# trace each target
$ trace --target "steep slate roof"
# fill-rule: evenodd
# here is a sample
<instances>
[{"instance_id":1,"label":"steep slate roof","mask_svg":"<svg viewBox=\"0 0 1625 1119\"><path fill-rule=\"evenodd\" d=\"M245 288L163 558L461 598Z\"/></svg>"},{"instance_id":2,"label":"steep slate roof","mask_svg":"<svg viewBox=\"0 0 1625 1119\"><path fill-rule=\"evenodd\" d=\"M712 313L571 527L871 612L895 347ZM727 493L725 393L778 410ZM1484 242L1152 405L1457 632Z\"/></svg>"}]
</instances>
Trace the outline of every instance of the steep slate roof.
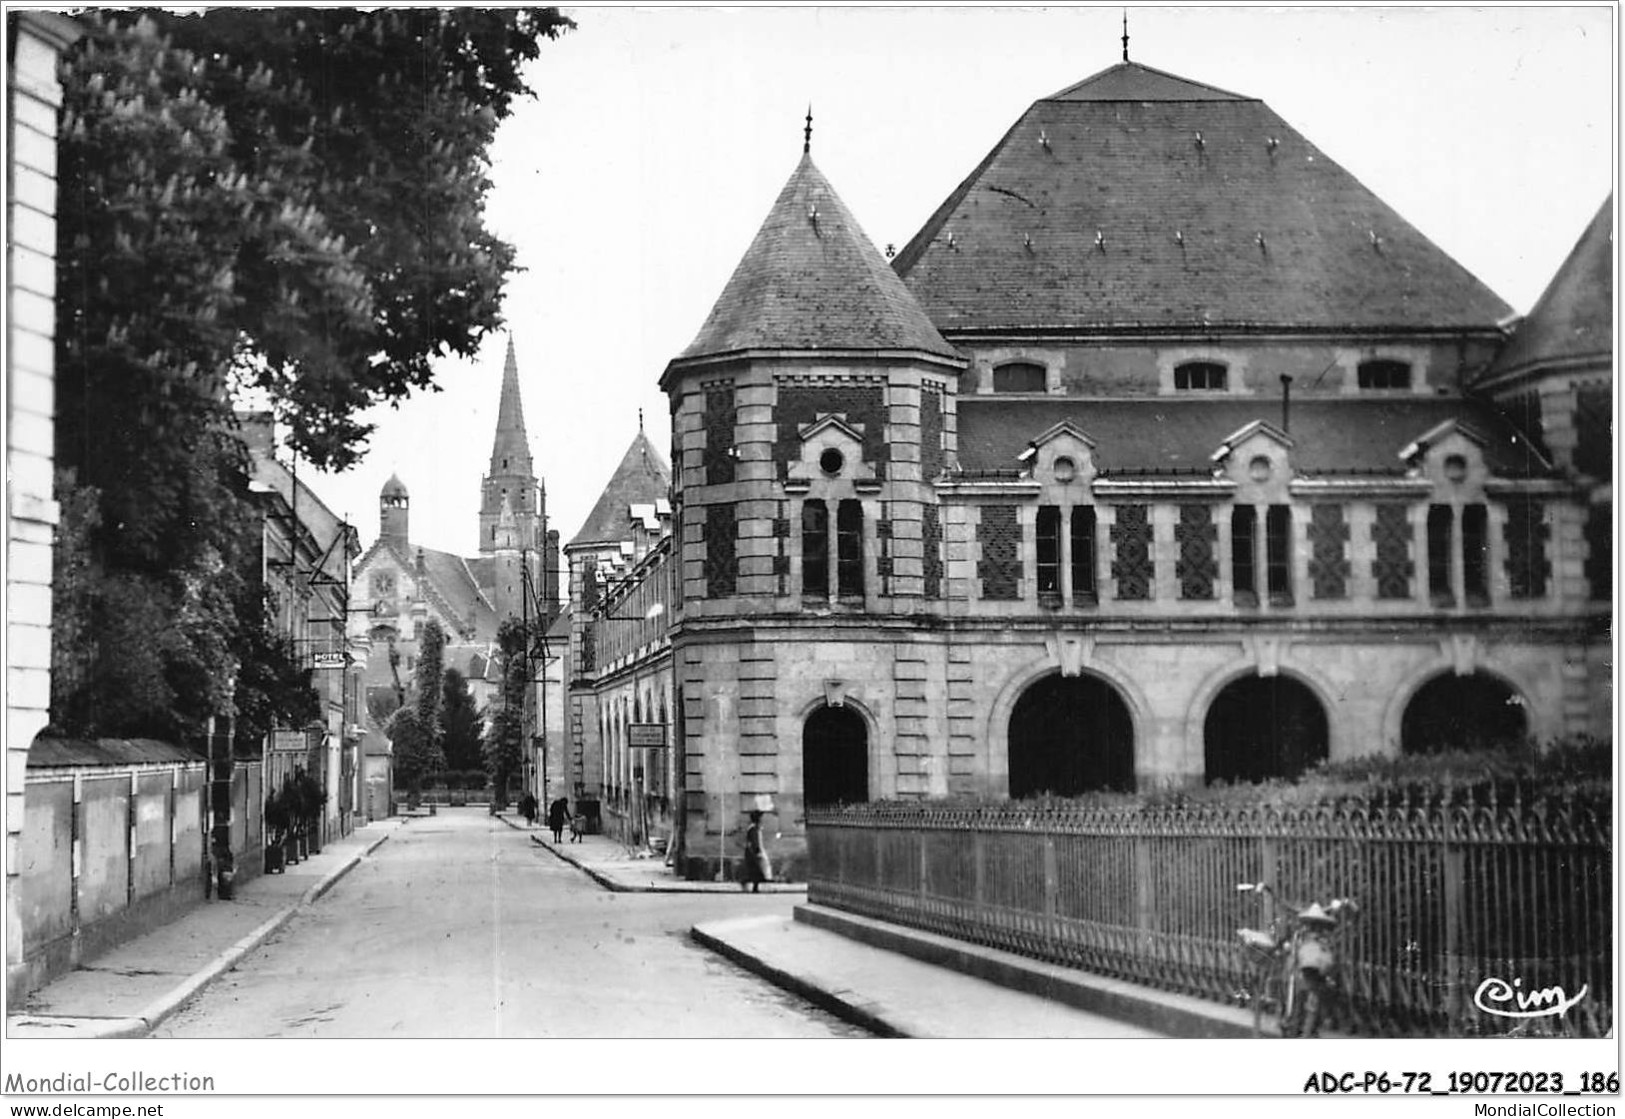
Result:
<instances>
[{"instance_id":1,"label":"steep slate roof","mask_svg":"<svg viewBox=\"0 0 1625 1119\"><path fill-rule=\"evenodd\" d=\"M494 634L496 622L492 604L481 591L465 560L457 555L425 547L415 549L424 557L424 568L433 589L439 595L459 627L467 625L472 615L477 632Z\"/></svg>"},{"instance_id":2,"label":"steep slate roof","mask_svg":"<svg viewBox=\"0 0 1625 1119\"><path fill-rule=\"evenodd\" d=\"M976 397L960 399L958 410L959 462L966 471L1018 469L1017 458L1034 438L1067 419L1097 443L1092 456L1098 469L1126 474L1211 469L1209 456L1233 433L1256 419L1280 427L1280 401L1265 399L1087 399L1058 397L1020 400ZM1483 454L1491 472L1510 477L1543 476L1549 473L1508 422L1485 403L1458 398L1408 397L1364 400L1293 399L1290 408L1291 461L1295 470L1312 473L1367 472L1399 473L1405 467L1397 455L1404 446L1447 419L1456 419L1487 439Z\"/></svg>"},{"instance_id":3,"label":"steep slate roof","mask_svg":"<svg viewBox=\"0 0 1625 1119\"><path fill-rule=\"evenodd\" d=\"M1593 360L1611 369L1613 320L1613 197L1609 195L1533 309L1519 325L1511 341L1485 376L1488 380L1534 367Z\"/></svg>"},{"instance_id":4,"label":"steep slate roof","mask_svg":"<svg viewBox=\"0 0 1625 1119\"><path fill-rule=\"evenodd\" d=\"M922 351L951 357L955 354L855 221L808 154L803 156L696 337L676 362L756 349Z\"/></svg>"},{"instance_id":5,"label":"steep slate roof","mask_svg":"<svg viewBox=\"0 0 1625 1119\"><path fill-rule=\"evenodd\" d=\"M618 542L631 537L630 505L653 503L668 496L670 483L669 470L656 449L640 429L580 530L567 546Z\"/></svg>"},{"instance_id":6,"label":"steep slate roof","mask_svg":"<svg viewBox=\"0 0 1625 1119\"><path fill-rule=\"evenodd\" d=\"M939 329L945 332L1010 330L1087 331L1211 328L1325 329L1490 328L1510 310L1504 302L1259 100L1222 91L1133 63L1122 63L1032 105L892 262Z\"/></svg>"}]
</instances>

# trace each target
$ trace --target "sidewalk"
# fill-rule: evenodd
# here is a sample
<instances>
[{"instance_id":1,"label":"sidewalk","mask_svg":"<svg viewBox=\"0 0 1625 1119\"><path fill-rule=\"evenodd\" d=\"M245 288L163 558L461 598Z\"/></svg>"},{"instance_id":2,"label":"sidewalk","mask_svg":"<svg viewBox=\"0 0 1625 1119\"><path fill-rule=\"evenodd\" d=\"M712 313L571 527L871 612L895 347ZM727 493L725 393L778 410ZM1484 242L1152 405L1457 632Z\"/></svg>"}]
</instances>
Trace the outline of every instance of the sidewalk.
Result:
<instances>
[{"instance_id":1,"label":"sidewalk","mask_svg":"<svg viewBox=\"0 0 1625 1119\"><path fill-rule=\"evenodd\" d=\"M791 917L777 915L720 921L694 926L693 939L772 982L880 1036L927 1038L1195 1038L1252 1036L1250 1013L1046 963L1013 954L815 905L797 905Z\"/></svg>"},{"instance_id":2,"label":"sidewalk","mask_svg":"<svg viewBox=\"0 0 1625 1119\"><path fill-rule=\"evenodd\" d=\"M403 821L391 818L360 827L351 835L323 846L322 851L278 874L260 874L239 886L232 901L207 900L174 921L103 954L30 994L6 1021L7 1038L143 1037L221 974L227 972L280 928L295 912L319 898L360 861L388 839Z\"/></svg>"},{"instance_id":3,"label":"sidewalk","mask_svg":"<svg viewBox=\"0 0 1625 1119\"><path fill-rule=\"evenodd\" d=\"M519 818L498 814L509 827L529 833L531 842L581 870L606 889L617 892L684 893L740 893L740 885L734 882L689 881L682 878L657 855L636 853L617 840L601 835L588 835L573 843L567 830L562 843L553 843L551 829L539 824L530 828ZM767 882L761 885L761 893L806 894L806 883Z\"/></svg>"}]
</instances>

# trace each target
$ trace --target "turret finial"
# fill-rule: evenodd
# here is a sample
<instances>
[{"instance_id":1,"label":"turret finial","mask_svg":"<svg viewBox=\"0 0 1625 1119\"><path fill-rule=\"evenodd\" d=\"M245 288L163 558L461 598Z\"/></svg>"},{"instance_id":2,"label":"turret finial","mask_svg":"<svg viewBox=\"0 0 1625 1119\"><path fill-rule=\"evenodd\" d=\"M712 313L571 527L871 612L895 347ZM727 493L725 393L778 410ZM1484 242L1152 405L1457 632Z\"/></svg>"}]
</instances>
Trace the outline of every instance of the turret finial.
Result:
<instances>
[{"instance_id":1,"label":"turret finial","mask_svg":"<svg viewBox=\"0 0 1625 1119\"><path fill-rule=\"evenodd\" d=\"M809 154L813 120L810 102L807 111L804 133L804 154Z\"/></svg>"},{"instance_id":2,"label":"turret finial","mask_svg":"<svg viewBox=\"0 0 1625 1119\"><path fill-rule=\"evenodd\" d=\"M1127 24L1126 8L1124 8L1122 15L1122 26L1123 30L1122 39L1122 59L1125 63L1129 61L1129 38Z\"/></svg>"}]
</instances>

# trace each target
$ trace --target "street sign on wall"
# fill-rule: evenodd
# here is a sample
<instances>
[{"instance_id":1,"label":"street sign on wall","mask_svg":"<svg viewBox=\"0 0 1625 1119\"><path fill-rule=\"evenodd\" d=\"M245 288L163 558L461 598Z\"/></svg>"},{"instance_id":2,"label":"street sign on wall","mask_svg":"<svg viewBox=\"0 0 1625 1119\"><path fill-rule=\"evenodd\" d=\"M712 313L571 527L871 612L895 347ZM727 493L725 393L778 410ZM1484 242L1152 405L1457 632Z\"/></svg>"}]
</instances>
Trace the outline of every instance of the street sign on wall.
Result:
<instances>
[{"instance_id":1,"label":"street sign on wall","mask_svg":"<svg viewBox=\"0 0 1625 1119\"><path fill-rule=\"evenodd\" d=\"M633 748L666 748L668 744L666 737L667 723L634 723L628 725L628 745Z\"/></svg>"}]
</instances>

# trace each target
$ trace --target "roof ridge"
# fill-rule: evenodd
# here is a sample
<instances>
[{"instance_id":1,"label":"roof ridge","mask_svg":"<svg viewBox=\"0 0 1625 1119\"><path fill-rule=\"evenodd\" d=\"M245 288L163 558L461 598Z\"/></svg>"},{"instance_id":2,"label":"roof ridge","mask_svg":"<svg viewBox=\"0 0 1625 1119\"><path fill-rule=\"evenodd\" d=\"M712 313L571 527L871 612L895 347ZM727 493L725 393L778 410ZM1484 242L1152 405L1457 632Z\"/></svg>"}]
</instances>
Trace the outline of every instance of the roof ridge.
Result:
<instances>
[{"instance_id":1,"label":"roof ridge","mask_svg":"<svg viewBox=\"0 0 1625 1119\"><path fill-rule=\"evenodd\" d=\"M1261 101L1258 97L1237 93L1137 62L1123 61L1112 65L1038 101L1050 101L1062 99L1110 76L1132 71L1147 73L1193 88L1222 95L1222 99L1250 101ZM1157 97L1149 98L1124 96L1120 98L1104 98L1099 100L1181 100L1177 98ZM1190 100L1211 100L1215 98L1190 98Z\"/></svg>"}]
</instances>

